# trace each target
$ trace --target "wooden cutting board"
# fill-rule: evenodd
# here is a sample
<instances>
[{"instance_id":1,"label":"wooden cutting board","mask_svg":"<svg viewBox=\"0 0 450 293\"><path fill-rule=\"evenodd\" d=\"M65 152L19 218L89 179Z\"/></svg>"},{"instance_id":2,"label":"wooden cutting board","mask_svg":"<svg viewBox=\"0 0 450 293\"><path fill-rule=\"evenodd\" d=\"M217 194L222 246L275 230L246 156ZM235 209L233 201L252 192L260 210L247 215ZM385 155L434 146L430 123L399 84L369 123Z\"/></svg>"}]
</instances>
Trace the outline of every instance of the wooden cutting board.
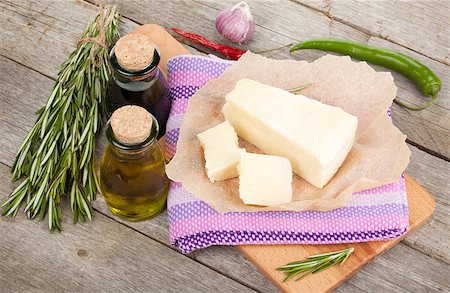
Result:
<instances>
[{"instance_id":1,"label":"wooden cutting board","mask_svg":"<svg viewBox=\"0 0 450 293\"><path fill-rule=\"evenodd\" d=\"M237 246L237 249L242 253L265 275L281 290L285 292L330 292L359 270L370 261L394 246L410 233L415 230L427 221L433 213L435 206L435 202L431 194L416 182L409 176L405 174L408 201L410 230L404 236L388 241L327 245L253 245ZM318 274L311 275L298 282L290 281L283 283L282 281L284 277L283 273L275 270L275 268L294 261L303 259L310 255L345 249L350 247L354 247L355 251L347 260L345 264L341 267L336 266L329 269Z\"/></svg>"},{"instance_id":2,"label":"wooden cutting board","mask_svg":"<svg viewBox=\"0 0 450 293\"><path fill-rule=\"evenodd\" d=\"M330 292L350 277L370 261L394 246L410 233L426 222L432 216L435 206L435 202L431 194L422 187L409 176L405 174L409 211L409 217L410 229L406 235L389 241L328 245L249 245L237 246L238 250L249 260L282 291L287 292ZM283 273L274 270L278 267L294 261L303 259L310 255L345 249L353 246L355 250L342 267L335 266L322 273L311 275L298 282L290 281L283 283ZM167 60L175 56L190 53L162 27L152 24L146 24L135 31L149 36L160 49L162 58L160 66L165 75Z\"/></svg>"}]
</instances>

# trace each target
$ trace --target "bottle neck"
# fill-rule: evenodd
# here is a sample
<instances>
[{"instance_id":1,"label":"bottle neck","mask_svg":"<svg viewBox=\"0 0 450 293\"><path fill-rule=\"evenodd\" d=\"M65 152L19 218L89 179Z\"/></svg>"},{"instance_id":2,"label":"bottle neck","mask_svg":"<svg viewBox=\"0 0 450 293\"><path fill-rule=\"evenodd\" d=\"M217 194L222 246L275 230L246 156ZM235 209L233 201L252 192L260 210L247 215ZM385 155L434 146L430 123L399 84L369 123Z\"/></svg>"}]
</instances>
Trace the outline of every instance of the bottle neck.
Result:
<instances>
[{"instance_id":1,"label":"bottle neck","mask_svg":"<svg viewBox=\"0 0 450 293\"><path fill-rule=\"evenodd\" d=\"M117 77L117 74L114 75L114 80L116 84L120 87L129 91L137 92L140 91L144 91L152 87L159 78L160 74L160 72L159 68L156 68L152 75L149 76L144 79L140 80L134 80L130 79L124 80L121 78Z\"/></svg>"},{"instance_id":2,"label":"bottle neck","mask_svg":"<svg viewBox=\"0 0 450 293\"><path fill-rule=\"evenodd\" d=\"M106 135L111 145L114 149L115 153L119 156L129 159L135 158L139 158L150 150L155 148L159 148L157 139L159 131L159 126L156 119L152 114L152 123L150 135L146 139L140 143L136 144L126 144L117 139L114 133L110 124L108 124L106 131Z\"/></svg>"},{"instance_id":3,"label":"bottle neck","mask_svg":"<svg viewBox=\"0 0 450 293\"><path fill-rule=\"evenodd\" d=\"M139 71L130 71L120 66L118 62L113 48L110 54L110 62L113 72L113 77L116 84L120 87L127 90L132 91L144 91L150 88L154 85L156 81L160 79L161 72L158 67L160 60L160 55L158 47L155 49L154 56L152 62L146 67Z\"/></svg>"},{"instance_id":4,"label":"bottle neck","mask_svg":"<svg viewBox=\"0 0 450 293\"><path fill-rule=\"evenodd\" d=\"M125 150L118 147L114 145L111 145L111 146L116 157L122 160L127 161L139 160L141 159L149 156L149 154L153 153L157 147L159 150L159 146L157 140L154 140L151 144L136 150Z\"/></svg>"}]
</instances>

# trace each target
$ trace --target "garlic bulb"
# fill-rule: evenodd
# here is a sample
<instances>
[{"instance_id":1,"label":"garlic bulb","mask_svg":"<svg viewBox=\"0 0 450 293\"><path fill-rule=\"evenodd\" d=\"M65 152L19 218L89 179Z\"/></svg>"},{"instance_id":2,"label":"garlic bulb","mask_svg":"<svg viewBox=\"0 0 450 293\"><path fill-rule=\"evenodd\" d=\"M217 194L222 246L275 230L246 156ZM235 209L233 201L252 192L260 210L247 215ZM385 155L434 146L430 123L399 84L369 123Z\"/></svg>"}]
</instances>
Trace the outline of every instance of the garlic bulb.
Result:
<instances>
[{"instance_id":1,"label":"garlic bulb","mask_svg":"<svg viewBox=\"0 0 450 293\"><path fill-rule=\"evenodd\" d=\"M254 21L248 5L246 2L243 1L229 9L226 9L220 12L216 19L215 25L218 32L227 39L232 42L241 44L246 43L250 40L253 35L255 27Z\"/></svg>"}]
</instances>

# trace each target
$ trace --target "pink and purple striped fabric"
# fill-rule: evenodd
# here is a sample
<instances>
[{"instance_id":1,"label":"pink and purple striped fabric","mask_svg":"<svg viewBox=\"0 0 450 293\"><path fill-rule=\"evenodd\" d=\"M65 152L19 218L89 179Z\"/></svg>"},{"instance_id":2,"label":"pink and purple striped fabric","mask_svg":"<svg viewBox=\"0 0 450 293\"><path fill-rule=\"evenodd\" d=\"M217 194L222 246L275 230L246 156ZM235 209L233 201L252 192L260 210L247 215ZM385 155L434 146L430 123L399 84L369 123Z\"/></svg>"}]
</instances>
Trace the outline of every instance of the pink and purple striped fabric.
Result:
<instances>
[{"instance_id":1,"label":"pink and purple striped fabric","mask_svg":"<svg viewBox=\"0 0 450 293\"><path fill-rule=\"evenodd\" d=\"M399 182L353 194L348 206L327 212L310 211L300 212L277 211L267 212L233 212L221 214L183 188L182 183L172 182L168 200L168 213L171 244L177 247L184 253L214 245L265 244L318 244L360 242L391 239L403 235L408 229L408 211L404 178L400 178ZM180 56L170 60L168 64L168 78L172 106L166 134L166 155L169 159L175 154L181 123L190 97L208 81L218 77L232 62L220 59L197 56Z\"/></svg>"}]
</instances>

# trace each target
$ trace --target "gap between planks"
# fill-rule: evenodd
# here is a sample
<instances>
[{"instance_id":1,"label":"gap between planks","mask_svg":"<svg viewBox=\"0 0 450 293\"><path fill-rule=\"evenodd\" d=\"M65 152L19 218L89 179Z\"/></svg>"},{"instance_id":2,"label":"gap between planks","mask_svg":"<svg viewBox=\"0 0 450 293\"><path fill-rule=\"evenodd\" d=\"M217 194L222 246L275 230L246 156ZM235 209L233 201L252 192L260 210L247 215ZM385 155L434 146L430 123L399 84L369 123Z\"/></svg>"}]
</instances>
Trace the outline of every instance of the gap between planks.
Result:
<instances>
[{"instance_id":1,"label":"gap between planks","mask_svg":"<svg viewBox=\"0 0 450 293\"><path fill-rule=\"evenodd\" d=\"M54 81L56 81L56 79L40 71L28 66L29 65L23 64L0 53L0 56L11 61L30 70L46 77Z\"/></svg>"},{"instance_id":2,"label":"gap between planks","mask_svg":"<svg viewBox=\"0 0 450 293\"><path fill-rule=\"evenodd\" d=\"M450 157L448 157L444 154L441 154L425 146L407 139L407 142L425 152L429 154L444 160L450 163ZM213 52L207 49L198 46L176 35L177 40L181 42L185 45L198 51L202 53L208 54L212 53L217 55L217 52ZM300 5L317 13L324 15L328 18L332 20L336 20L336 18L330 16L316 8L303 3L301 3L295 0L290 0L290 2ZM387 39L380 36L375 35L368 30L363 28L358 27L354 27L346 23L340 22L338 22L357 30L361 32L367 36L368 41L372 36ZM81 0L81 2L89 6L97 8L101 6L101 5L95 3L95 0ZM123 19L125 19L137 25L142 25L143 23L133 18L128 16L122 15ZM392 43L403 47L409 49L435 61L445 65L445 64L438 60L436 60L414 50L402 45L396 43L390 40L386 40ZM196 3L215 10L219 9L215 7L206 2L194 0ZM51 77L39 71L33 69L19 62L16 62L24 66L42 74L47 77L52 78ZM270 29L265 26L258 25L265 29L274 32ZM276 32L276 33L285 37L290 38L289 36ZM5 56L4 56L8 59L13 61L15 61Z\"/></svg>"},{"instance_id":3,"label":"gap between planks","mask_svg":"<svg viewBox=\"0 0 450 293\"><path fill-rule=\"evenodd\" d=\"M135 22L129 18L125 17L123 18L130 19L130 21L132 21ZM10 60L12 59L7 58ZM18 63L17 61L16 63ZM90 4L90 3L89 2L89 4ZM138 23L138 22L137 21L137 23ZM20 64L20 63L19 62L19 64ZM21 65L22 65L22 64L21 63ZM26 66L25 65L25 67L26 67ZM45 74L45 76L46 76L46 75Z\"/></svg>"},{"instance_id":4,"label":"gap between planks","mask_svg":"<svg viewBox=\"0 0 450 293\"><path fill-rule=\"evenodd\" d=\"M204 266L211 270L216 272L221 275L230 279L248 288L257 292L262 292L257 288L238 279L232 276L227 275L216 268L202 262L188 254L183 254L178 250L169 244L162 241L157 238L155 238L150 235L146 234L124 222L118 220L108 213L102 212L100 209L93 207L93 210L102 215L125 227L134 231L172 250L176 252L180 255L188 258L194 261L199 264ZM0 164L9 169L11 169L10 165L4 162L0 162ZM37 221L37 219L27 219L33 221ZM83 223L78 223L79 225L83 225ZM99 195L97 193L97 198ZM95 218L92 219L95 220Z\"/></svg>"},{"instance_id":5,"label":"gap between planks","mask_svg":"<svg viewBox=\"0 0 450 293\"><path fill-rule=\"evenodd\" d=\"M406 142L409 144L413 146L414 146L420 150L425 152L433 156L448 162L450 162L450 157L447 157L434 151L415 142L410 140L407 137Z\"/></svg>"},{"instance_id":6,"label":"gap between planks","mask_svg":"<svg viewBox=\"0 0 450 293\"><path fill-rule=\"evenodd\" d=\"M331 20L331 21L335 21L359 31L366 35L367 35L366 40L367 42L372 37L376 37L382 39L409 50L442 64L450 66L450 63L443 62L443 61L427 55L401 43L384 36L380 34L375 34L370 30L357 25L345 20L338 17L333 16L325 11L320 10L320 9L301 2L298 0L288 0L291 2L302 6L313 11L325 16ZM283 34L278 31L275 31L270 28L263 25L257 25L265 29L273 32L285 37L290 38L290 36ZM219 11L215 6L210 5L206 2L197 0L193 0L197 3ZM82 0L87 1L89 0ZM135 20L132 21L136 22ZM449 160L449 158L446 159Z\"/></svg>"},{"instance_id":7,"label":"gap between planks","mask_svg":"<svg viewBox=\"0 0 450 293\"><path fill-rule=\"evenodd\" d=\"M446 261L443 259L437 258L437 256L432 255L429 253L425 252L414 246L410 243L406 241L402 240L401 239L401 243L410 248L421 253L422 254L430 258L435 260L440 263L450 266L450 262ZM429 222L431 218L425 222L425 224ZM382 254L379 255L375 257L378 257ZM386 251L382 253L383 255ZM420 229L421 227L417 228ZM433 217L433 216L434 215L430 216Z\"/></svg>"},{"instance_id":8,"label":"gap between planks","mask_svg":"<svg viewBox=\"0 0 450 293\"><path fill-rule=\"evenodd\" d=\"M446 161L450 161L450 158L449 158L421 145L410 140L407 140L407 142L425 152L429 154L437 157ZM40 71L38 71L30 67L25 64L19 63L20 64L27 68L39 73L49 78L53 78ZM142 23L132 18L125 16L122 17L138 25L141 25ZM97 5L86 0L84 2L91 6L97 7ZM198 2L199 4L207 6L211 8L215 8L202 2ZM201 49L200 48L200 52L204 53L208 53L209 52ZM2 56L12 61L15 61L8 57L0 54ZM186 42L183 42L184 43L190 47L190 43L186 44ZM294 2L302 5L306 6L301 3L295 2L294 0ZM317 10L317 8L316 8L312 8L310 9ZM184 41L184 39L180 39L182 40Z\"/></svg>"},{"instance_id":9,"label":"gap between planks","mask_svg":"<svg viewBox=\"0 0 450 293\"><path fill-rule=\"evenodd\" d=\"M425 122L429 125L425 125L424 129L420 128L418 134L413 135L411 138L413 141L417 141L419 144L428 148L434 150L438 153L442 152L438 150L442 148L445 150L441 153L446 154L447 152L447 147L445 146L445 142L443 137L437 136L436 140L434 140L431 134L427 134L427 130L431 131L431 133L442 133L440 132L446 133L447 131L438 129L443 126L439 125L441 124L428 123L427 117L435 119L436 115L433 111L429 112L427 110L423 119L417 115L413 115L409 116L402 110L394 106L397 111L401 111L401 115L398 116L397 120L402 120L403 117L405 121L398 121L402 127L402 130L408 133L414 132L414 127L410 126L405 126L409 124L414 117L418 117L420 122L421 121ZM137 15L131 14L132 18L128 17L124 17L125 22L124 24L124 28L129 26L131 23L134 27L138 24L131 19L141 19L137 22L140 23L147 22L145 18L140 17ZM300 5L293 3L289 6L297 6L302 8L303 12L309 11L310 14L314 14L321 18L326 19L331 23L328 18ZM97 9L97 6L93 6L89 3L85 2L76 2L80 4L87 4L85 5L80 5L90 10L94 10L91 8L94 7ZM38 12L43 16L48 14L42 12L46 11L46 4L38 9L34 9ZM63 49L67 50L67 46L63 46L68 44L66 39L66 42L60 42L59 47L63 48ZM440 104L436 104L441 107L435 107L435 110L440 113L443 110ZM76 26L77 29L82 29L80 28L85 26L81 23L77 23ZM20 57L15 59L20 62L27 62L26 60ZM274 35L273 30L269 30L265 29L267 33ZM400 83L396 83L400 86L398 87L403 89L402 83L402 78ZM367 35L362 33L358 33L362 39L363 35L367 38ZM337 22L333 23L338 24L340 25L338 26L350 28ZM414 97L409 93L405 93L408 98ZM46 62L41 59L37 61L40 66L42 62ZM410 92L411 89L407 86L404 91ZM171 26L163 21L167 29ZM29 19L33 19L38 16L31 15ZM53 70L57 70L56 65L57 64L53 64ZM49 28L45 28L44 32L39 31L39 33L43 33L45 36L45 31ZM197 10L201 9L202 5L198 5ZM48 74L53 75L47 70L43 70ZM51 14L55 12L54 11L47 16L54 18ZM34 66L34 68L41 70L39 66ZM99 3L99 1L88 0L92 2ZM353 32L360 32L352 28ZM424 132L422 138L420 134L422 131ZM208 10L216 11L208 7L207 11ZM124 7L130 6L123 3ZM130 15L129 10L125 15ZM390 42L383 40L387 43L393 45ZM292 36L291 41L296 38ZM432 62L445 66L434 61ZM124 8L126 12L129 8ZM60 20L65 23L64 19ZM101 3L105 1L100 0ZM212 20L208 18L210 22ZM59 23L58 26L62 26ZM43 29L41 26L39 29ZM284 41L279 42L285 43ZM206 8L206 6L202 6ZM432 61L431 59L428 61ZM260 28L264 29L263 27ZM424 58L423 56L420 57ZM286 58L286 56L283 57Z\"/></svg>"},{"instance_id":10,"label":"gap between planks","mask_svg":"<svg viewBox=\"0 0 450 293\"><path fill-rule=\"evenodd\" d=\"M116 219L111 215L106 212L106 213L97 208L94 208L95 211L113 220L118 223L127 227L169 248L175 251L179 252L178 250L167 243L165 243L159 239L146 234L132 227L126 223L121 222ZM184 255L187 257L229 278L251 289L258 291L258 289L251 286L238 280L234 277L231 277L219 271L213 267L189 255ZM448 263L443 260L435 257L429 254L424 252L420 249L409 244L403 241L401 242L414 250L440 262L447 264ZM55 79L44 74L38 71L28 67L18 62L7 57L3 57L21 66L23 66L39 74L41 74L54 81ZM0 163L8 168L11 168L10 164L5 162L0 162ZM29 130L22 129L26 132ZM439 157L432 154L429 154L437 157Z\"/></svg>"},{"instance_id":11,"label":"gap between planks","mask_svg":"<svg viewBox=\"0 0 450 293\"><path fill-rule=\"evenodd\" d=\"M156 238L151 237L151 235L146 234L135 228L125 222L121 222L108 213L103 212L99 209L93 207L93 210L100 214L105 216L110 219L142 235L157 242L162 245L163 245L188 258L226 277L232 280L257 292L263 293L259 289L249 284L243 282L236 278L232 276L228 275L212 266L202 262L189 254L184 254L182 253L171 245L160 240ZM430 256L426 254L419 251L421 253L430 257ZM4 164L0 162L0 164Z\"/></svg>"},{"instance_id":12,"label":"gap between planks","mask_svg":"<svg viewBox=\"0 0 450 293\"><path fill-rule=\"evenodd\" d=\"M323 15L329 18L330 20L335 21L350 27L354 29L362 32L366 34L370 37L376 37L390 42L394 44L402 47L412 51L423 56L433 60L442 64L450 66L450 63L448 63L430 56L418 51L413 48L396 41L387 37L383 36L380 34L374 34L372 30L367 29L345 20L338 17L332 16L329 12L321 10L320 9L302 2L298 0L289 0L289 1L307 8Z\"/></svg>"},{"instance_id":13,"label":"gap between planks","mask_svg":"<svg viewBox=\"0 0 450 293\"><path fill-rule=\"evenodd\" d=\"M126 19L127 19L135 23L139 24L140 22L135 21L130 18L126 17L123 18ZM32 70L39 73L41 73L35 70ZM155 239L149 236L146 236L153 239ZM48 77L47 75L43 74L44 76ZM26 67L28 67L22 64L21 65ZM101 213L99 213L103 215L105 214ZM6 58L10 60L12 59ZM21 63L17 62L15 63L19 63L19 64ZM53 80L55 79L50 78ZM420 251L419 251L419 252L423 253ZM156 238L155 240L157 241ZM13 59L12 61L14 61Z\"/></svg>"}]
</instances>

